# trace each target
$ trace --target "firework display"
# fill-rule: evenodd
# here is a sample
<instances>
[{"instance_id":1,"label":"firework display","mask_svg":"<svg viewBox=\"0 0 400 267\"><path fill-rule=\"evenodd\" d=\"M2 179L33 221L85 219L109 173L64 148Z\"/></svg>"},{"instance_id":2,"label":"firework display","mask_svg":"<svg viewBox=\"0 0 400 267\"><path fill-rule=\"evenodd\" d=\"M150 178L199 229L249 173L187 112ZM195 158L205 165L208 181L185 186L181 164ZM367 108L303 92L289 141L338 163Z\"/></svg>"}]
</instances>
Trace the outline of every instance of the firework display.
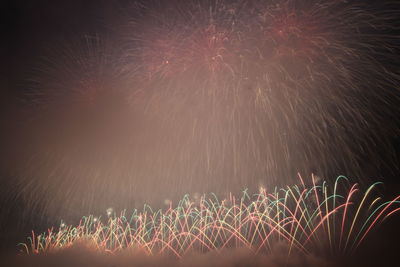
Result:
<instances>
[{"instance_id":1,"label":"firework display","mask_svg":"<svg viewBox=\"0 0 400 267\"><path fill-rule=\"evenodd\" d=\"M123 22L110 29L112 33L85 37L73 42L64 42L52 53L47 53L31 77L28 99L31 104L32 129L16 172L18 189L29 203L43 207L43 214L85 214L103 210L109 206L125 208L146 203L158 203L166 198L175 198L187 192L237 192L247 187L253 190L259 186L279 186L292 183L288 179L299 172L306 175L313 173L325 179L343 174L363 180L365 170L379 170L382 166L391 164L393 149L387 140L398 133L397 123L382 119L397 111L399 72L395 65L398 60L398 37L395 33L398 5L394 3L356 3L352 1L320 0L286 0L194 1L136 1L127 7Z\"/></svg>"},{"instance_id":2,"label":"firework display","mask_svg":"<svg viewBox=\"0 0 400 267\"><path fill-rule=\"evenodd\" d=\"M3 6L5 31L2 35L1 101L0 174L0 266L61 267L119 266L236 267L270 267L398 266L400 210L400 0L118 0L76 1L11 1Z\"/></svg>"},{"instance_id":3,"label":"firework display","mask_svg":"<svg viewBox=\"0 0 400 267\"><path fill-rule=\"evenodd\" d=\"M347 177L338 177L333 185L323 182L317 185L313 176L313 186L307 187L303 184L274 190L269 192L264 188L260 188L259 193L252 195L245 190L239 199L231 194L226 199L220 200L214 195L191 198L188 194L175 206L170 202L164 210L153 210L147 205L141 211L135 210L130 215L125 210L118 215L111 209L107 210L106 218L92 216L83 217L78 226L66 225L63 221L58 229L51 228L47 232L37 235L33 231L28 243L20 244L23 253L34 254L51 253L61 249L65 249L79 242L85 241L91 249L114 253L129 249L137 249L149 255L160 254L180 258L188 253L199 252L221 251L225 248L248 248L256 254L263 253L270 253L278 243L286 243L288 257L292 253L319 253L319 255L333 255L352 254L363 242L374 228L388 217L400 210L400 195L391 201L384 201L374 193L379 183L375 183L363 192L357 184L349 184Z\"/></svg>"}]
</instances>

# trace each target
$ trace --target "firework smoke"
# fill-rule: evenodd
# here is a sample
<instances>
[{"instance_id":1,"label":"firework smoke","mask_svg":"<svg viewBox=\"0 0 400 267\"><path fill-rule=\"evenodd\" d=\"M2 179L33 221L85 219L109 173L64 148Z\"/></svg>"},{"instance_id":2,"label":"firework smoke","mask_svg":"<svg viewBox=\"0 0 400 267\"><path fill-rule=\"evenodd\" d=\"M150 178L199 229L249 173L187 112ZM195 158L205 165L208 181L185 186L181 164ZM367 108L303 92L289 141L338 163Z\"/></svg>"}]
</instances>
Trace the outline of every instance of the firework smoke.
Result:
<instances>
[{"instance_id":1,"label":"firework smoke","mask_svg":"<svg viewBox=\"0 0 400 267\"><path fill-rule=\"evenodd\" d=\"M124 251L120 253L112 254L107 254L96 251L84 243L61 250L50 253L31 256L20 256L15 259L11 259L5 262L12 266L50 267L56 265L62 267L77 266L75 267L94 266L118 266L122 267L135 266L151 267L155 266L194 267L210 266L219 267L227 267L232 266L243 267L252 266L256 267L269 266L277 267L281 266L296 267L302 266L307 267L311 266L322 267L333 267L334 265L314 255L307 256L299 255L293 255L289 260L280 247L277 247L273 254L269 255L256 255L245 249L228 249L224 250L219 253L191 254L179 260L157 255L151 256L146 255L139 251Z\"/></svg>"}]
</instances>

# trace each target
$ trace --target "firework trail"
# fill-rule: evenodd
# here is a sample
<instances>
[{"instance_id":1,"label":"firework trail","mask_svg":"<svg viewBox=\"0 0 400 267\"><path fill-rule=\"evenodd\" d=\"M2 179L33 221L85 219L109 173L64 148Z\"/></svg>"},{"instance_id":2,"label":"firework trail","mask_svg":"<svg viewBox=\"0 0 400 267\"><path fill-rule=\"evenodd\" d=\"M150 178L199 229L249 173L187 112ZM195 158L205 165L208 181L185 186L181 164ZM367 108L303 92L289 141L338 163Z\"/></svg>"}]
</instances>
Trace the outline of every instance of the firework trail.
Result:
<instances>
[{"instance_id":1,"label":"firework trail","mask_svg":"<svg viewBox=\"0 0 400 267\"><path fill-rule=\"evenodd\" d=\"M32 127L37 131L27 151L28 163L24 162L18 173L20 191L32 202L44 202L45 211L67 214L104 209L108 206L123 207L145 202L158 203L160 199L175 198L185 192L235 192L245 187L256 188L260 185L284 185L298 173L315 173L322 177L336 177L339 173L362 178L366 162L377 164L371 167L377 173L386 160L376 153L386 147L387 157L392 156L387 137L398 132L395 124L382 119L397 112L399 73L394 64L399 61L396 13L399 4L382 4L379 9L376 5L332 0L316 1L255 1L157 1L135 2L128 11L133 13L126 23L115 30L119 37L108 45L107 38L90 38L48 57L35 76L31 92L40 122L35 119Z\"/></svg>"},{"instance_id":2,"label":"firework trail","mask_svg":"<svg viewBox=\"0 0 400 267\"><path fill-rule=\"evenodd\" d=\"M254 255L272 253L277 245L285 244L287 256L298 253L307 255L314 254L325 257L351 255L363 242L371 230L388 217L399 211L400 196L389 201L384 201L373 192L380 183L373 184L365 192L361 192L357 184L353 184L350 189L344 189L343 184L347 181L347 177L339 177L331 188L326 182L316 185L313 177L314 185L308 188L304 185L281 188L270 192L261 187L258 194L250 195L246 189L240 199L231 194L227 199L220 200L213 194L193 198L187 195L174 207L171 202L164 210L155 210L145 205L142 211L134 210L130 216L124 211L118 216L111 210L107 210L107 219L93 216L83 217L78 226L66 225L63 221L58 229L51 228L46 232L38 235L33 232L27 243L20 243L22 253L33 254L47 254L71 247L80 242L84 242L93 250L117 254L128 249L136 249L148 255L168 255L180 259L188 254L196 252L200 253L221 252L228 248L248 248Z\"/></svg>"}]
</instances>

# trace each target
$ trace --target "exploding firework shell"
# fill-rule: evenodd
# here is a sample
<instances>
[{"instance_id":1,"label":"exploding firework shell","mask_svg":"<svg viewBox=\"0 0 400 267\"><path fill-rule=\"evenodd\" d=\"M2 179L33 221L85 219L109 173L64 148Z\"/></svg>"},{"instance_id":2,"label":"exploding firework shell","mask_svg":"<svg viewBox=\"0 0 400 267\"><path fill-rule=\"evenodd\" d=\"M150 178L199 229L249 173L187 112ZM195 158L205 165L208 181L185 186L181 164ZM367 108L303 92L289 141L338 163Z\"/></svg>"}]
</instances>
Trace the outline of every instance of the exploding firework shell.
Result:
<instances>
[{"instance_id":1,"label":"exploding firework shell","mask_svg":"<svg viewBox=\"0 0 400 267\"><path fill-rule=\"evenodd\" d=\"M38 131L29 160L19 169L18 184L33 200L46 199L45 212L61 212L60 205L67 211L102 210L109 206L118 207L173 198L185 192L214 192L222 194L249 186L285 184L298 173L315 173L324 178L343 174L362 177L365 163L376 162L376 173L384 160L376 152L383 151L391 156L388 137L399 129L383 118L399 111L391 109L398 100L399 75L392 62L398 62L396 37L391 31L397 6L384 5L380 10L371 5L348 3L341 1L255 1L231 2L227 1L184 1L177 5L160 1L134 6L132 17L117 45L108 45L105 40L96 38L70 47L49 57L34 77L35 83L32 98L53 117L50 123L37 124Z\"/></svg>"}]
</instances>

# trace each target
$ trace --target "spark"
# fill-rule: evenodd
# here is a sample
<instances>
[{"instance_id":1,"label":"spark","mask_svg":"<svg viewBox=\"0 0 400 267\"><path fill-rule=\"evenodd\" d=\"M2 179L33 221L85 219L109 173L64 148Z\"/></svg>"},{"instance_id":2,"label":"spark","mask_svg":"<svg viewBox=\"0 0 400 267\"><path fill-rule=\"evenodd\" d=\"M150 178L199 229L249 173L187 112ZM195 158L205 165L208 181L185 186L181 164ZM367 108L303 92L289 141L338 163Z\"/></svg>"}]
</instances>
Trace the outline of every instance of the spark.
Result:
<instances>
[{"instance_id":1,"label":"spark","mask_svg":"<svg viewBox=\"0 0 400 267\"><path fill-rule=\"evenodd\" d=\"M202 197L199 203L192 202L191 196L187 195L174 207L171 202L164 210L154 210L146 205L142 211L135 209L130 216L124 209L119 215L108 213L106 220L92 215L83 217L77 226L61 226L57 232L51 228L47 232L38 235L33 232L27 243L20 243L22 253L39 254L70 247L76 243L85 240L95 250L114 253L135 247L149 255L161 254L180 258L189 253L196 252L204 253L212 251L221 251L225 248L248 248L256 254L263 253L271 253L274 245L279 241L287 244L288 256L292 253L311 254L321 250L331 255L352 255L377 224L400 210L399 196L389 201L381 201L378 207L372 210L365 208L372 191L376 188L378 183L371 185L366 191L362 191L357 184L353 184L350 189L347 180L339 176L334 185L335 191L331 193L326 182L307 187L295 185L282 188L274 192L264 190L250 196L245 189L241 197L237 198L231 194L229 200L219 200L216 196ZM363 195L362 201L356 195ZM376 198L370 202L377 202ZM318 198L321 202L314 202ZM339 227L341 232L336 231Z\"/></svg>"}]
</instances>

